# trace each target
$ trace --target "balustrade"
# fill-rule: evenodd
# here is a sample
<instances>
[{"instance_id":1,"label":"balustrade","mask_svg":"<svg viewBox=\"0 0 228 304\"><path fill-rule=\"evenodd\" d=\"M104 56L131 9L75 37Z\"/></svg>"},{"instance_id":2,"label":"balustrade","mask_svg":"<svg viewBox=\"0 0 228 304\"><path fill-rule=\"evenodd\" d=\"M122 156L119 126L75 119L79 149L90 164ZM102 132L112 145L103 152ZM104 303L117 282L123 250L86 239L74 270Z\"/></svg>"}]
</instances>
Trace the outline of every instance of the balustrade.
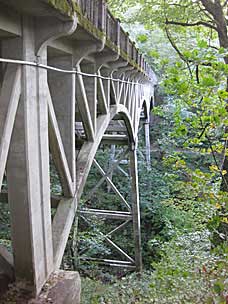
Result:
<instances>
[{"instance_id":1,"label":"balustrade","mask_svg":"<svg viewBox=\"0 0 228 304\"><path fill-rule=\"evenodd\" d=\"M149 72L150 68L147 66L145 61L143 57L136 48L134 43L129 39L128 33L126 33L120 25L120 21L114 17L108 9L107 4L105 0L76 0L79 6L84 17L85 17L98 29L106 34L106 38L128 55L129 59L137 63L140 67L142 69Z\"/></svg>"}]
</instances>

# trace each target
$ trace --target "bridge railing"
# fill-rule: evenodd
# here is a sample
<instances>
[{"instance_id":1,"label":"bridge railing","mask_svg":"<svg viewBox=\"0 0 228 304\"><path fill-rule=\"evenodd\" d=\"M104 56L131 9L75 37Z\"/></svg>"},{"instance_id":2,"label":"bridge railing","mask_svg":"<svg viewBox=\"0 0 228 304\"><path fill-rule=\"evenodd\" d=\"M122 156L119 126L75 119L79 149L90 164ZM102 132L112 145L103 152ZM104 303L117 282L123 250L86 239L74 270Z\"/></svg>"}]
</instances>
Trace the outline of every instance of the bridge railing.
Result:
<instances>
[{"instance_id":1,"label":"bridge railing","mask_svg":"<svg viewBox=\"0 0 228 304\"><path fill-rule=\"evenodd\" d=\"M123 50L126 54L127 52L127 46L128 40L127 42L126 34L122 28L120 28L120 46L121 50Z\"/></svg>"},{"instance_id":2,"label":"bridge railing","mask_svg":"<svg viewBox=\"0 0 228 304\"><path fill-rule=\"evenodd\" d=\"M116 46L118 42L118 37L117 33L118 27L118 22L112 15L109 11L107 11L106 18L106 34L109 40L110 39Z\"/></svg>"},{"instance_id":3,"label":"bridge railing","mask_svg":"<svg viewBox=\"0 0 228 304\"><path fill-rule=\"evenodd\" d=\"M80 8L83 15L97 28L106 34L107 39L108 39L124 53L127 54L128 58L133 61L149 76L153 73L151 69L143 57L139 52L135 45L135 43L130 40L128 34L124 31L120 25L120 21L112 15L107 6L106 0L75 0Z\"/></svg>"}]
</instances>

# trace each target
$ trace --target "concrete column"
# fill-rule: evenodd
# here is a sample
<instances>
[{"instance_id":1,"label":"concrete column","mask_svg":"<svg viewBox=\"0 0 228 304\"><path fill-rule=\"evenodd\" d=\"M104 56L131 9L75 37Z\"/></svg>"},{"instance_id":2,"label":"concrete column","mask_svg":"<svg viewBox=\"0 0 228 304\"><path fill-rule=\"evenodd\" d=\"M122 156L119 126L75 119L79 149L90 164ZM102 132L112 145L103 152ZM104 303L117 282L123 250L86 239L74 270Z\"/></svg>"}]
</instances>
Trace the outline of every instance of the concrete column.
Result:
<instances>
[{"instance_id":1,"label":"concrete column","mask_svg":"<svg viewBox=\"0 0 228 304\"><path fill-rule=\"evenodd\" d=\"M146 155L146 159L147 169L149 170L151 167L151 159L150 152L151 154L150 141L150 133L149 131L150 127L149 122L147 122L144 124L145 136L145 141Z\"/></svg>"},{"instance_id":2,"label":"concrete column","mask_svg":"<svg viewBox=\"0 0 228 304\"><path fill-rule=\"evenodd\" d=\"M110 106L110 87L111 83L110 79L106 80L102 80L104 89L104 91L106 98L107 108L111 107ZM101 75L108 78L111 77L111 71L109 69L102 67L101 71Z\"/></svg>"},{"instance_id":3,"label":"concrete column","mask_svg":"<svg viewBox=\"0 0 228 304\"><path fill-rule=\"evenodd\" d=\"M75 190L75 181L76 177L75 166L75 74L67 74L51 71L48 77L48 81L52 99L53 105L59 128L69 168L71 175L72 180L74 184L74 192ZM73 70L73 58L70 54L69 56L65 55L67 56L56 57L50 60L49 65L68 70ZM67 196L66 188L64 194Z\"/></svg>"},{"instance_id":4,"label":"concrete column","mask_svg":"<svg viewBox=\"0 0 228 304\"><path fill-rule=\"evenodd\" d=\"M97 77L89 77L83 76L84 83L85 87L86 94L89 106L91 116L93 125L94 132L96 135L96 131L97 125L96 127L97 121ZM82 62L81 67L81 71L85 73L92 74L96 74L97 72L97 68L96 64L90 63L92 64L83 64Z\"/></svg>"},{"instance_id":5,"label":"concrete column","mask_svg":"<svg viewBox=\"0 0 228 304\"><path fill-rule=\"evenodd\" d=\"M45 70L38 70L36 67L22 66L22 91L16 116L14 128L8 158L7 170L8 192L11 217L12 239L14 258L15 274L17 280L25 280L31 288L34 294L38 294L53 269L53 256L50 203L49 159L48 134L48 114L46 92L46 81L47 76ZM8 49L9 54L21 54L21 60L36 61L35 52L35 37L33 20L28 17L22 17L22 23L23 35L21 41L10 41ZM41 62L46 64L46 48L40 55ZM6 40L5 50L7 53L7 42Z\"/></svg>"},{"instance_id":6,"label":"concrete column","mask_svg":"<svg viewBox=\"0 0 228 304\"><path fill-rule=\"evenodd\" d=\"M137 157L136 149L134 147L133 149L129 151L130 161L131 184L131 198L133 218L133 228L135 247L135 257L136 271L141 273L142 269L142 263L141 246L141 242L140 221L140 212L139 195L138 178Z\"/></svg>"}]
</instances>

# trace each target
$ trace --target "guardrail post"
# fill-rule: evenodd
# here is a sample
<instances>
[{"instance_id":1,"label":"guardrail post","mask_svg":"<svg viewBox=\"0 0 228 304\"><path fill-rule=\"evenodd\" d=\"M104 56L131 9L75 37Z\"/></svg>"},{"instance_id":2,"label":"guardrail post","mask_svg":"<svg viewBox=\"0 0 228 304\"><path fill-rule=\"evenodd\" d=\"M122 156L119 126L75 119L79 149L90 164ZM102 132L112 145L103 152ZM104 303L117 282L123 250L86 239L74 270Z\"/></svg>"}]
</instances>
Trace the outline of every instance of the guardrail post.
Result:
<instances>
[{"instance_id":1,"label":"guardrail post","mask_svg":"<svg viewBox=\"0 0 228 304\"><path fill-rule=\"evenodd\" d=\"M107 2L106 4L105 0L100 0L99 2L98 21L98 27L101 31L105 33L106 31L106 27L107 19L106 14L107 16Z\"/></svg>"},{"instance_id":2,"label":"guardrail post","mask_svg":"<svg viewBox=\"0 0 228 304\"><path fill-rule=\"evenodd\" d=\"M120 46L120 20L118 19L116 19L116 44L119 49Z\"/></svg>"}]
</instances>

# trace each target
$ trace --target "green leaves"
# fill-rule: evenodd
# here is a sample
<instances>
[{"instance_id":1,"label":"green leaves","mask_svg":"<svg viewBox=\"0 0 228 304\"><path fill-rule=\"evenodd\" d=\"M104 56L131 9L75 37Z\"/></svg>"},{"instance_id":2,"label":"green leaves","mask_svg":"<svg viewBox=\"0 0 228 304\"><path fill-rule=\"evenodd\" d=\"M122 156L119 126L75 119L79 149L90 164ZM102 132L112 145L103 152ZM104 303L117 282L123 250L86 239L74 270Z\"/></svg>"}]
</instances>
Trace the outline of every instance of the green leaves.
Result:
<instances>
[{"instance_id":1,"label":"green leaves","mask_svg":"<svg viewBox=\"0 0 228 304\"><path fill-rule=\"evenodd\" d=\"M224 286L225 288L223 281L219 281L219 280L215 282L214 283L213 288L215 293L219 295L224 291Z\"/></svg>"},{"instance_id":2,"label":"green leaves","mask_svg":"<svg viewBox=\"0 0 228 304\"><path fill-rule=\"evenodd\" d=\"M216 85L216 81L214 77L210 75L202 77L202 85L206 87L214 87Z\"/></svg>"},{"instance_id":3,"label":"green leaves","mask_svg":"<svg viewBox=\"0 0 228 304\"><path fill-rule=\"evenodd\" d=\"M148 39L147 35L146 34L142 34L137 36L137 40L141 43L145 43Z\"/></svg>"},{"instance_id":4,"label":"green leaves","mask_svg":"<svg viewBox=\"0 0 228 304\"><path fill-rule=\"evenodd\" d=\"M205 40L198 40L197 45L199 48L207 48L208 46L208 42Z\"/></svg>"}]
</instances>

